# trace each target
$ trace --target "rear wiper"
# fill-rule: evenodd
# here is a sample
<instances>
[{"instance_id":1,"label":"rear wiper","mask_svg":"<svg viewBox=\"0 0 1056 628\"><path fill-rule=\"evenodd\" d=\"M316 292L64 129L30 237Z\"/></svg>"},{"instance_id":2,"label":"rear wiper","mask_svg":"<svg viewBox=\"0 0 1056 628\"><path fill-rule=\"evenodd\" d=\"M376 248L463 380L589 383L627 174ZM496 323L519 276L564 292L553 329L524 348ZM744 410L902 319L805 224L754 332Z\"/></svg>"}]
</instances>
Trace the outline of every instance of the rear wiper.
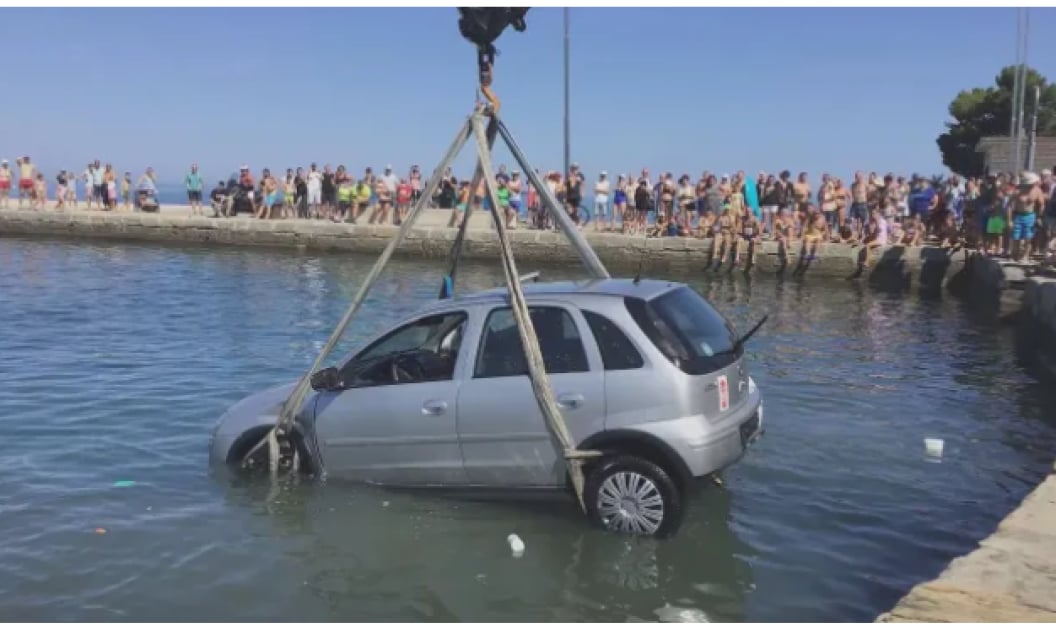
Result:
<instances>
[{"instance_id":1,"label":"rear wiper","mask_svg":"<svg viewBox=\"0 0 1056 628\"><path fill-rule=\"evenodd\" d=\"M733 349L736 352L758 331L769 318L769 314L765 314L761 320L746 333L739 338L734 344Z\"/></svg>"}]
</instances>

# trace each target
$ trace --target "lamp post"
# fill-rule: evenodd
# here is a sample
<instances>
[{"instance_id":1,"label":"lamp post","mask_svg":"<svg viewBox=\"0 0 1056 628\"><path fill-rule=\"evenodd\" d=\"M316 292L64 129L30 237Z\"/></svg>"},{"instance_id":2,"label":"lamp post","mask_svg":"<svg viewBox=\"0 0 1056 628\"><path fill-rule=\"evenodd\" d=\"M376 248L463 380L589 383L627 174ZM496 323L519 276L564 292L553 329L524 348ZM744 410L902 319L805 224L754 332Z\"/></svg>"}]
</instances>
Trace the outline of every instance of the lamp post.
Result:
<instances>
[{"instance_id":1,"label":"lamp post","mask_svg":"<svg viewBox=\"0 0 1056 628\"><path fill-rule=\"evenodd\" d=\"M569 77L569 8L565 7L563 11L564 41L564 177L568 174L570 167L570 124L569 101L569 88L570 84Z\"/></svg>"}]
</instances>

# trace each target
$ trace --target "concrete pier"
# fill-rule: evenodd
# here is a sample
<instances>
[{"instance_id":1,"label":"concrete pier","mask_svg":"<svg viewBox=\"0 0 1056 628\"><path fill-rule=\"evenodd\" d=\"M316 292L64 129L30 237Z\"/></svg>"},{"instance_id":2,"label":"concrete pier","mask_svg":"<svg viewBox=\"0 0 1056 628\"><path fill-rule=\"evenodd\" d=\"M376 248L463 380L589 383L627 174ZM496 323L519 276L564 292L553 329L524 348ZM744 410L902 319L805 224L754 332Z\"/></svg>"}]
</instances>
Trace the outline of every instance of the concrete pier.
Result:
<instances>
[{"instance_id":1,"label":"concrete pier","mask_svg":"<svg viewBox=\"0 0 1056 628\"><path fill-rule=\"evenodd\" d=\"M1050 474L998 527L994 533L980 543L980 547L968 555L955 559L935 580L915 586L891 611L880 616L879 622L1056 622L1056 475Z\"/></svg>"},{"instance_id":2,"label":"concrete pier","mask_svg":"<svg viewBox=\"0 0 1056 628\"><path fill-rule=\"evenodd\" d=\"M186 211L168 211L158 214L123 212L8 211L0 211L0 236L38 236L225 245L286 247L304 250L379 253L395 233L395 226L355 225L314 220L257 220L246 217L230 218L191 217ZM786 255L781 255L775 242L761 242L754 273L781 273L869 280L904 286L912 284L938 288L963 267L965 254L932 247L888 247L880 251L870 270L858 271L863 247L823 243L815 260L801 260L798 241ZM594 231L592 227L584 227L584 234L603 262L615 272L702 272L710 262L711 240L677 237L650 238ZM526 265L573 264L579 260L562 234L521 228L509 233L518 261ZM427 210L398 251L398 255L441 259L447 256L457 231L446 226L451 212L445 210ZM467 233L463 254L465 259L499 260L497 240L488 215L475 211Z\"/></svg>"},{"instance_id":3,"label":"concrete pier","mask_svg":"<svg viewBox=\"0 0 1056 628\"><path fill-rule=\"evenodd\" d=\"M1056 622L1056 474L1050 473L974 552L954 560L935 580L916 586L889 612L877 618L882 622ZM995 308L1001 319L1015 325L1018 344L1041 371L1056 379L1056 278L1034 263L1025 264L973 254L950 284L950 291L976 303Z\"/></svg>"}]
</instances>

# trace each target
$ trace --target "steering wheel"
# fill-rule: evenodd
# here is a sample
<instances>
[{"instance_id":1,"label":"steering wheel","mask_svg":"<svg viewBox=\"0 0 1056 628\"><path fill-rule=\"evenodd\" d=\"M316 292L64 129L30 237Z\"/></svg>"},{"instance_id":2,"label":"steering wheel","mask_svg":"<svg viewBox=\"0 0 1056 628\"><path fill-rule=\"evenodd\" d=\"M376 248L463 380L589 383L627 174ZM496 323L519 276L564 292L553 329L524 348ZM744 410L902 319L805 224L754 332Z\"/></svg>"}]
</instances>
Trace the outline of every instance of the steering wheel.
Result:
<instances>
[{"instance_id":1,"label":"steering wheel","mask_svg":"<svg viewBox=\"0 0 1056 628\"><path fill-rule=\"evenodd\" d=\"M418 360L410 356L401 356L394 358L391 364L391 372L393 383L404 383L419 382L425 380L424 371Z\"/></svg>"}]
</instances>

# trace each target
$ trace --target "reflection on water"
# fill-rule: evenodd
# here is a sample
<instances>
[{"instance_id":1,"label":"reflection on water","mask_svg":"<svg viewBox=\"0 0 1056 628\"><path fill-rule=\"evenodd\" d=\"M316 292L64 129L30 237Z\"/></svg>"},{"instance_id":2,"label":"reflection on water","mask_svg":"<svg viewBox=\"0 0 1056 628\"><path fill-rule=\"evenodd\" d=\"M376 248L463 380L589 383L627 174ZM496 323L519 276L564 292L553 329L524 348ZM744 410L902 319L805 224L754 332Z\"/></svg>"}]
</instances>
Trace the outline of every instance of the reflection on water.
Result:
<instances>
[{"instance_id":1,"label":"reflection on water","mask_svg":"<svg viewBox=\"0 0 1056 628\"><path fill-rule=\"evenodd\" d=\"M725 474L725 487L697 486L680 535L664 542L623 538L588 529L570 501L484 502L330 482L271 483L207 468L206 447L210 428L224 408L251 391L295 378L310 364L374 258L298 255L285 252L0 240L0 382L0 415L7 430L0 461L7 472L0 491L0 608L5 618L33 620L515 620L869 620L989 532L1047 470L1053 449L1052 392L1025 374L1006 329L948 299L876 290L865 284L716 274L685 278L743 330L767 312L771 319L748 346L752 372L767 398L767 434L741 463ZM373 292L338 355L436 296L441 270L436 263L396 262ZM460 272L460 291L500 285L501 268L470 264ZM946 439L942 462L928 463L922 443L927 436ZM512 558L505 538L513 531L528 547L523 558ZM543 269L545 279L579 276L575 269Z\"/></svg>"}]
</instances>

